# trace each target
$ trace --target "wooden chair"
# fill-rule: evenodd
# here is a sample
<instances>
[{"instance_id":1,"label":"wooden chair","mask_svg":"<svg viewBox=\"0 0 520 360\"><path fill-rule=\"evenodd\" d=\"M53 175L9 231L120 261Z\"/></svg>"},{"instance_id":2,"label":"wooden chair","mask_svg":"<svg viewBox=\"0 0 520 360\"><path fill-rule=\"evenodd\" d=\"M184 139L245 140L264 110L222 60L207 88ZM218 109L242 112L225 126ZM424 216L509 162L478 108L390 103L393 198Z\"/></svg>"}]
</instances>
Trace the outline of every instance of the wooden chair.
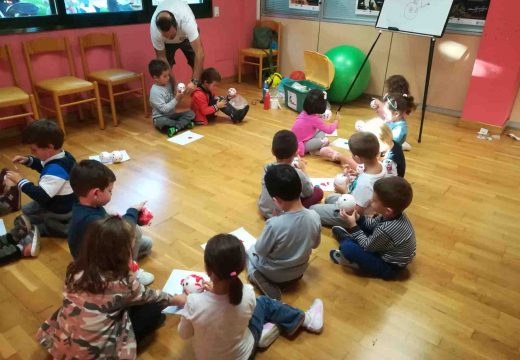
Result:
<instances>
[{"instance_id":1,"label":"wooden chair","mask_svg":"<svg viewBox=\"0 0 520 360\"><path fill-rule=\"evenodd\" d=\"M258 67L258 86L262 88L262 74L264 70L272 70L276 69L278 71L280 64L281 52L280 54L281 40L281 23L269 20L257 20L256 25L258 27L268 27L277 33L277 41L278 49L272 51L272 66L264 67L264 62L269 58L269 50L265 49L247 48L239 50L238 78L238 82L241 83L242 69L242 64L249 64Z\"/></svg>"},{"instance_id":2,"label":"wooden chair","mask_svg":"<svg viewBox=\"0 0 520 360\"><path fill-rule=\"evenodd\" d=\"M98 86L96 82L90 82L75 76L75 69L69 45L66 38L53 38L43 37L23 42L23 46L25 58L30 80L33 87L33 91L36 96L36 101L40 109L44 109L56 113L58 124L65 133L64 122L62 112L62 108L87 103L95 103L97 112L100 129L104 129L105 125L102 112ZM38 81L36 78L33 70L32 61L32 56L46 53L57 53L67 57L68 67L67 75ZM72 99L72 102L62 102L61 96L78 94L92 92L94 96L78 99ZM42 105L40 96L47 95L52 96L54 104L54 109ZM81 107L79 109L81 118Z\"/></svg>"},{"instance_id":3,"label":"wooden chair","mask_svg":"<svg viewBox=\"0 0 520 360\"><path fill-rule=\"evenodd\" d=\"M132 93L139 93L143 98L144 113L146 118L148 115L148 100L146 96L144 77L142 73L138 73L122 69L122 65L117 37L115 33L92 33L79 37L81 58L86 79L92 81L97 81L100 86L102 85L107 88L108 98L101 96L101 100L110 103L113 124L117 127L118 123L115 105L115 97L121 95ZM96 47L110 47L115 60L116 68L113 68L97 71L90 72L86 54L87 50ZM138 88L125 88L118 92L114 92L114 87L136 81L140 82Z\"/></svg>"},{"instance_id":4,"label":"wooden chair","mask_svg":"<svg viewBox=\"0 0 520 360\"><path fill-rule=\"evenodd\" d=\"M19 81L15 64L13 60L11 51L9 45L4 45L0 47L0 61L7 61L11 72L13 86L0 87L0 108L15 107L20 107L24 112L6 116L0 117L0 121L5 120L24 117L31 116L35 119L39 119L38 109L37 108L33 94L28 94L20 88ZM32 111L26 111L22 106L30 103Z\"/></svg>"}]
</instances>

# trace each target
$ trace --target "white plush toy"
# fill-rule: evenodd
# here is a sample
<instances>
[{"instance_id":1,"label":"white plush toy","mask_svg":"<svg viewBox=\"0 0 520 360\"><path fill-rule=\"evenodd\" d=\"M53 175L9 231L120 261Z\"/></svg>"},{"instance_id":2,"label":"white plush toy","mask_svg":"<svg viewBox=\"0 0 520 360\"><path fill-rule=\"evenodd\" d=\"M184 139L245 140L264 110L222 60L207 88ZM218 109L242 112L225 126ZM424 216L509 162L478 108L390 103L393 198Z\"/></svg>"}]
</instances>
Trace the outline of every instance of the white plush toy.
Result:
<instances>
[{"instance_id":1,"label":"white plush toy","mask_svg":"<svg viewBox=\"0 0 520 360\"><path fill-rule=\"evenodd\" d=\"M355 127L356 131L360 132L363 131L364 131L365 123L365 121L361 120L357 120L355 123Z\"/></svg>"},{"instance_id":2,"label":"white plush toy","mask_svg":"<svg viewBox=\"0 0 520 360\"><path fill-rule=\"evenodd\" d=\"M344 209L348 212L346 213L350 213L355 209L356 203L355 199L352 195L348 194L342 194L338 199L336 203L338 205L339 209Z\"/></svg>"},{"instance_id":3,"label":"white plush toy","mask_svg":"<svg viewBox=\"0 0 520 360\"><path fill-rule=\"evenodd\" d=\"M349 183L350 179L350 178L348 174L340 173L335 177L334 184L337 185L344 185Z\"/></svg>"},{"instance_id":4,"label":"white plush toy","mask_svg":"<svg viewBox=\"0 0 520 360\"><path fill-rule=\"evenodd\" d=\"M185 84L181 82L177 84L177 91L180 93L184 93L184 92L186 88Z\"/></svg>"},{"instance_id":5,"label":"white plush toy","mask_svg":"<svg viewBox=\"0 0 520 360\"><path fill-rule=\"evenodd\" d=\"M332 111L330 109L326 109L324 113L321 116L324 121L329 121L332 117Z\"/></svg>"},{"instance_id":6,"label":"white plush toy","mask_svg":"<svg viewBox=\"0 0 520 360\"><path fill-rule=\"evenodd\" d=\"M237 90L234 88L229 88L227 93L228 95L228 99L230 99L236 96L237 94Z\"/></svg>"},{"instance_id":7,"label":"white plush toy","mask_svg":"<svg viewBox=\"0 0 520 360\"><path fill-rule=\"evenodd\" d=\"M204 288L204 278L195 274L191 274L185 278L181 280L181 285L183 286L183 290L186 295L188 295L192 293L199 293L203 292Z\"/></svg>"},{"instance_id":8,"label":"white plush toy","mask_svg":"<svg viewBox=\"0 0 520 360\"><path fill-rule=\"evenodd\" d=\"M108 163L112 161L112 154L108 152L104 151L102 152L101 152L99 156L100 162L104 163Z\"/></svg>"},{"instance_id":9,"label":"white plush toy","mask_svg":"<svg viewBox=\"0 0 520 360\"><path fill-rule=\"evenodd\" d=\"M373 98L372 99L370 103L370 107L373 109L376 109L378 106L377 99Z\"/></svg>"},{"instance_id":10,"label":"white plush toy","mask_svg":"<svg viewBox=\"0 0 520 360\"><path fill-rule=\"evenodd\" d=\"M113 163L119 163L123 161L123 152L121 151L116 150L111 153L111 159Z\"/></svg>"}]
</instances>

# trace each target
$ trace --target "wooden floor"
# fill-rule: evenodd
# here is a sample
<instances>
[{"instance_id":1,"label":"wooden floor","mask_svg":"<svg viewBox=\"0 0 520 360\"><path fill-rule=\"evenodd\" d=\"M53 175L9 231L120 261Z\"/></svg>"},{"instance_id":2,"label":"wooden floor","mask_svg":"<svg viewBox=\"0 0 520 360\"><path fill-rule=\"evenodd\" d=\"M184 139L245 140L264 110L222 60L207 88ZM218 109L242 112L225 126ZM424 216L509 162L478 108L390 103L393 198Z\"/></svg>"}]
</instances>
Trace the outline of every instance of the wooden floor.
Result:
<instances>
[{"instance_id":1,"label":"wooden floor","mask_svg":"<svg viewBox=\"0 0 520 360\"><path fill-rule=\"evenodd\" d=\"M261 359L520 359L520 144L507 137L492 141L478 140L475 131L456 127L456 119L428 113L422 143L417 144L418 118L416 113L409 121L412 151L407 153L407 178L413 185L415 198L408 212L417 232L417 256L409 268L409 279L397 281L385 281L359 276L330 262L328 252L337 245L328 228L322 228L322 244L312 255L310 265L298 287L283 296L285 302L305 309L315 297L321 297L325 305L325 328L321 336L303 332L293 340L281 338L267 351L257 356ZM205 138L184 147L171 144L152 127L150 119L143 119L141 108L120 111L120 127L113 127L105 108L107 130L99 130L95 119L68 122L65 148L79 160L105 150L126 149L132 160L112 167L117 177L113 198L108 208L121 213L132 204L146 199L155 216L153 225L145 230L155 240L152 255L140 264L156 275L154 287L162 287L173 268L203 270L203 249L199 246L215 233L231 231L242 226L255 236L260 234L264 224L256 205L264 163L272 160L270 147L273 134L278 130L291 127L296 114L288 109L264 111L261 104L253 105L246 121L239 126L224 122L194 129ZM45 359L46 354L33 339L37 328L60 304L65 269L71 258L65 240L45 238L38 259L20 261L0 268L0 359ZM176 329L179 319L170 315L151 344L139 354L141 359L193 359L190 345L179 338ZM345 138L352 134L354 120L374 115L366 103L343 108L339 135ZM307 156L308 170L312 177L332 177L340 171L338 167L317 157ZM1 140L0 166L6 166L14 154L26 154L28 150L17 137ZM251 101L260 96L260 91L252 86L237 84L239 91ZM24 169L24 174L36 181L36 174ZM3 219L10 228L14 214Z\"/></svg>"}]
</instances>

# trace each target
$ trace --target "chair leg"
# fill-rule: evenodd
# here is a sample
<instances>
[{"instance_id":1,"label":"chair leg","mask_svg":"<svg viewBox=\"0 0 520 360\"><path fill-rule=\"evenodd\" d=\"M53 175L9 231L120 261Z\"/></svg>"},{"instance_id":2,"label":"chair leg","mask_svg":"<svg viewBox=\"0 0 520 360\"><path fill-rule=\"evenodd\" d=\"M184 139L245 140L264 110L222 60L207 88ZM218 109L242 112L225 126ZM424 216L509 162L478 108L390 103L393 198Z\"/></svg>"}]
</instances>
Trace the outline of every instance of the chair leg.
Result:
<instances>
[{"instance_id":1,"label":"chair leg","mask_svg":"<svg viewBox=\"0 0 520 360\"><path fill-rule=\"evenodd\" d=\"M113 123L114 126L118 126L118 122L116 113L115 104L115 99L113 93L113 87L112 83L108 82L107 86L111 112Z\"/></svg>"},{"instance_id":2,"label":"chair leg","mask_svg":"<svg viewBox=\"0 0 520 360\"><path fill-rule=\"evenodd\" d=\"M33 118L36 120L39 120L40 118L37 106L36 105L35 99L33 95L31 93L29 96L30 103L32 110L33 114Z\"/></svg>"},{"instance_id":3,"label":"chair leg","mask_svg":"<svg viewBox=\"0 0 520 360\"><path fill-rule=\"evenodd\" d=\"M144 76L143 74L140 74L140 80L141 84L143 101L144 109L144 114L145 118L148 118L149 114L148 105L148 100L146 94Z\"/></svg>"},{"instance_id":4,"label":"chair leg","mask_svg":"<svg viewBox=\"0 0 520 360\"><path fill-rule=\"evenodd\" d=\"M55 107L57 121L59 126L62 130L64 134L66 133L64 125L64 121L63 117L59 100L59 96L57 94L53 93L53 99Z\"/></svg>"},{"instance_id":5,"label":"chair leg","mask_svg":"<svg viewBox=\"0 0 520 360\"><path fill-rule=\"evenodd\" d=\"M259 61L259 65L258 82L258 87L261 88L262 88L262 82L263 64L263 60L260 56Z\"/></svg>"},{"instance_id":6,"label":"chair leg","mask_svg":"<svg viewBox=\"0 0 520 360\"><path fill-rule=\"evenodd\" d=\"M44 112L40 105L41 104L38 92L36 90L34 93L34 99L36 104L36 108L38 112L41 117L44 117Z\"/></svg>"},{"instance_id":7,"label":"chair leg","mask_svg":"<svg viewBox=\"0 0 520 360\"><path fill-rule=\"evenodd\" d=\"M96 100L96 106L98 118L99 125L100 129L105 129L105 124L102 112L100 97L98 85L96 81L93 82L94 88L94 92Z\"/></svg>"},{"instance_id":8,"label":"chair leg","mask_svg":"<svg viewBox=\"0 0 520 360\"><path fill-rule=\"evenodd\" d=\"M84 120L84 116L83 109L80 103L78 106L78 115L79 121L83 122L82 121Z\"/></svg>"},{"instance_id":9,"label":"chair leg","mask_svg":"<svg viewBox=\"0 0 520 360\"><path fill-rule=\"evenodd\" d=\"M238 83L241 83L242 71L243 57L239 50L238 72Z\"/></svg>"}]
</instances>

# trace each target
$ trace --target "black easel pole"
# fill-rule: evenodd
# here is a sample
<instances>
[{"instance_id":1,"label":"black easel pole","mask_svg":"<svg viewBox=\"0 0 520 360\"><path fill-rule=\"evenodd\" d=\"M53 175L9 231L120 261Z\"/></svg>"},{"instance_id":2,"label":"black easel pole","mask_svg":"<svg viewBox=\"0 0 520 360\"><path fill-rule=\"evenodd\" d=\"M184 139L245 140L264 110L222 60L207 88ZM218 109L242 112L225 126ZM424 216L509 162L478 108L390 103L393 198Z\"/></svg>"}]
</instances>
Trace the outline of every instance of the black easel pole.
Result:
<instances>
[{"instance_id":1,"label":"black easel pole","mask_svg":"<svg viewBox=\"0 0 520 360\"><path fill-rule=\"evenodd\" d=\"M435 41L435 37L431 37L428 62L425 83L424 92L422 106L422 112L421 116L420 129L419 133L418 142L421 143L422 133L425 114L426 107L427 103L427 99L430 77L432 64L434 51Z\"/></svg>"},{"instance_id":2,"label":"black easel pole","mask_svg":"<svg viewBox=\"0 0 520 360\"><path fill-rule=\"evenodd\" d=\"M376 44L382 33L382 31L380 30L377 37L372 45L363 62L354 79L354 80L351 84L342 102L336 113L336 115L338 114L349 95L352 89L364 67L364 66L368 60L368 59Z\"/></svg>"}]
</instances>

